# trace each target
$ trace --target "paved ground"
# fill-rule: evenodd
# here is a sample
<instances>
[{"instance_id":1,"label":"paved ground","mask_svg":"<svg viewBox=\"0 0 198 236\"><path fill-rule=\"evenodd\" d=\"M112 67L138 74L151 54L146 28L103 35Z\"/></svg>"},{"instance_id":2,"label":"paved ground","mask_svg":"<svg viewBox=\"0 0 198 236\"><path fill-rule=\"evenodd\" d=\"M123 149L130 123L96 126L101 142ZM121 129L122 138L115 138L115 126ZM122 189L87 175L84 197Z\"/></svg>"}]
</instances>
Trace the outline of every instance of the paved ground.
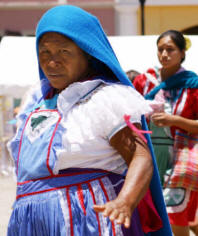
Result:
<instances>
[{"instance_id":1,"label":"paved ground","mask_svg":"<svg viewBox=\"0 0 198 236\"><path fill-rule=\"evenodd\" d=\"M4 177L0 176L0 192L1 190L0 197L0 236L6 236L6 232L7 226L12 210L12 205L15 199L15 196L16 184L13 178L14 177Z\"/></svg>"},{"instance_id":2,"label":"paved ground","mask_svg":"<svg viewBox=\"0 0 198 236\"><path fill-rule=\"evenodd\" d=\"M15 194L16 184L13 178L11 177L4 177L0 176L0 191L1 189L0 198L0 236L6 236L6 232L7 226L12 209L12 205L15 199ZM190 236L194 236L193 232L192 234L191 232Z\"/></svg>"}]
</instances>

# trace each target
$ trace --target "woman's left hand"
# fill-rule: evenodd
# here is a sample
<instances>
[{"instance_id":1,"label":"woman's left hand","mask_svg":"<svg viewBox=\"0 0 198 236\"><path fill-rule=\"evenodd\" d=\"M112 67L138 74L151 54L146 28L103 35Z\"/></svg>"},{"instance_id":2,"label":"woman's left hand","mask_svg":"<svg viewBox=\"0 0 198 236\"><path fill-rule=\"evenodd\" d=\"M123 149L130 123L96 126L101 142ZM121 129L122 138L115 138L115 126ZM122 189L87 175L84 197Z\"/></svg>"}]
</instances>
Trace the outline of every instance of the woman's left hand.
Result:
<instances>
[{"instance_id":1,"label":"woman's left hand","mask_svg":"<svg viewBox=\"0 0 198 236\"><path fill-rule=\"evenodd\" d=\"M128 170L122 187L118 195L115 199L108 202L102 205L94 205L93 207L96 212L101 212L105 217L109 217L110 221L116 221L116 223L125 225L123 227L129 228L130 226L132 213L137 206L140 201L145 195L149 187L153 172L153 165L152 158L149 151L147 144L139 137L139 135L126 126L126 127L118 131L110 140L110 144L122 157L125 161L128 167ZM141 129L140 124L134 124L136 128Z\"/></svg>"},{"instance_id":2,"label":"woman's left hand","mask_svg":"<svg viewBox=\"0 0 198 236\"><path fill-rule=\"evenodd\" d=\"M171 115L164 112L160 112L158 113L154 113L151 117L151 119L156 126L160 127L169 126L169 127L173 125L173 123L174 115Z\"/></svg>"},{"instance_id":3,"label":"woman's left hand","mask_svg":"<svg viewBox=\"0 0 198 236\"><path fill-rule=\"evenodd\" d=\"M129 228L131 219L132 211L130 204L123 199L119 199L119 197L118 197L114 200L110 201L103 205L94 205L94 210L99 213L103 213L104 218L105 217L109 217L110 221L114 221L114 220L119 224L123 224L125 228Z\"/></svg>"}]
</instances>

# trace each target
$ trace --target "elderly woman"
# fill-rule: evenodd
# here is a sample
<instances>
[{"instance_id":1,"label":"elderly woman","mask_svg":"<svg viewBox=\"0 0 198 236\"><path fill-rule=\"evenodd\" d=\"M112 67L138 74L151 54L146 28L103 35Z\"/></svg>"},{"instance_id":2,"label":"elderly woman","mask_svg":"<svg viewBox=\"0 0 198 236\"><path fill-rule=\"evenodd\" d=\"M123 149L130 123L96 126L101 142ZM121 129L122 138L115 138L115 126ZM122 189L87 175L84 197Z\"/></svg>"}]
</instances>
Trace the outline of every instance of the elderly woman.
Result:
<instances>
[{"instance_id":1,"label":"elderly woman","mask_svg":"<svg viewBox=\"0 0 198 236\"><path fill-rule=\"evenodd\" d=\"M16 135L10 142L9 147L16 164L17 184L17 197L8 228L8 235L26 236L36 235L40 236L77 235L127 235L142 236L149 232L154 232L164 236L171 235L160 187L159 180L154 162L154 173L152 158L147 143L147 141L151 149L148 133L144 136L141 129L141 116L151 111L145 100L132 87L125 73L121 68L111 47L97 19L93 16L81 9L73 6L58 6L47 11L40 20L36 33L36 42L41 84L39 89L32 92L18 115L19 125ZM146 121L142 118L144 127Z\"/></svg>"}]
</instances>

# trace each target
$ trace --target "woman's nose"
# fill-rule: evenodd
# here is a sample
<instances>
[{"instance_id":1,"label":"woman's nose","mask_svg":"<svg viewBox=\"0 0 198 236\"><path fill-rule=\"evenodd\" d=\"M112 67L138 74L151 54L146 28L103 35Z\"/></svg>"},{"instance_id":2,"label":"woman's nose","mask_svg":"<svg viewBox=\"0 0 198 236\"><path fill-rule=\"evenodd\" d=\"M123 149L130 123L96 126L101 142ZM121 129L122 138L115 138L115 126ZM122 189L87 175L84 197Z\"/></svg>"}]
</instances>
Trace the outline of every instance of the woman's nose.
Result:
<instances>
[{"instance_id":1,"label":"woman's nose","mask_svg":"<svg viewBox=\"0 0 198 236\"><path fill-rule=\"evenodd\" d=\"M54 60L50 60L48 64L49 66L53 68L56 67L57 67L57 62Z\"/></svg>"},{"instance_id":2,"label":"woman's nose","mask_svg":"<svg viewBox=\"0 0 198 236\"><path fill-rule=\"evenodd\" d=\"M60 64L59 60L55 57L53 57L49 60L48 65L49 67L53 68L57 68Z\"/></svg>"},{"instance_id":3,"label":"woman's nose","mask_svg":"<svg viewBox=\"0 0 198 236\"><path fill-rule=\"evenodd\" d=\"M163 50L162 52L162 56L167 56L168 55L166 50Z\"/></svg>"}]
</instances>

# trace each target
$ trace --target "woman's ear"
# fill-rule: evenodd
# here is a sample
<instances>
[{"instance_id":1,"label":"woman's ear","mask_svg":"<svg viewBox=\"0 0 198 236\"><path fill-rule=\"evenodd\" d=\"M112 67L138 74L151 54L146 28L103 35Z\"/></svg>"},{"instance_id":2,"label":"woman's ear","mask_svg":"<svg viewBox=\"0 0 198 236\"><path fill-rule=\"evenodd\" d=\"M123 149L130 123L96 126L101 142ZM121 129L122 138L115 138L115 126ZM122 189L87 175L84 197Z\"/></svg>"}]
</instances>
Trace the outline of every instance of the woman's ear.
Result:
<instances>
[{"instance_id":1,"label":"woman's ear","mask_svg":"<svg viewBox=\"0 0 198 236\"><path fill-rule=\"evenodd\" d=\"M182 50L181 57L181 61L182 63L185 59L185 55L186 51L184 50Z\"/></svg>"}]
</instances>

